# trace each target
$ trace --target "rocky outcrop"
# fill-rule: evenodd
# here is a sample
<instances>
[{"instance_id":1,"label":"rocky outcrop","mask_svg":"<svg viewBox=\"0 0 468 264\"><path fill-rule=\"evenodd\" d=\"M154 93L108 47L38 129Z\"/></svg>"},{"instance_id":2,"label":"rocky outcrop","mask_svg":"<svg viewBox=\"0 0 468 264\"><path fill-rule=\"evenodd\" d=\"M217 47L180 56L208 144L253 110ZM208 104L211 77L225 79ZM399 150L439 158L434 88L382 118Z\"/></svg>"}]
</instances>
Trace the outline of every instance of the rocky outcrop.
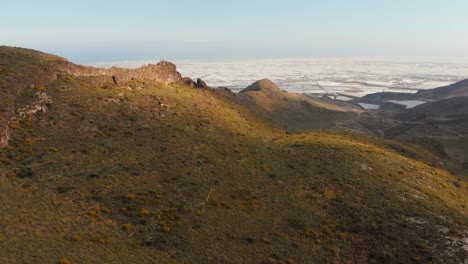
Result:
<instances>
[{"instance_id":1,"label":"rocky outcrop","mask_svg":"<svg viewBox=\"0 0 468 264\"><path fill-rule=\"evenodd\" d=\"M118 84L128 82L128 81L139 80L159 82L166 84L174 84L179 82L183 79L181 75L177 70L175 64L166 61L162 61L156 64L149 64L136 69L130 69L115 67L107 69L78 65L65 61L59 65L59 69L77 77L109 76L108 81L118 85Z\"/></svg>"},{"instance_id":2,"label":"rocky outcrop","mask_svg":"<svg viewBox=\"0 0 468 264\"><path fill-rule=\"evenodd\" d=\"M112 76L112 81L113 79L114 84L118 85L119 84L118 81L119 80L117 76L113 75L115 76Z\"/></svg>"},{"instance_id":3,"label":"rocky outcrop","mask_svg":"<svg viewBox=\"0 0 468 264\"><path fill-rule=\"evenodd\" d=\"M19 115L20 117L24 117L35 114L35 113L39 112L43 112L43 113L47 112L48 106L53 103L52 102L52 98L44 92L36 92L37 100L33 103L20 109L18 109Z\"/></svg>"},{"instance_id":4,"label":"rocky outcrop","mask_svg":"<svg viewBox=\"0 0 468 264\"><path fill-rule=\"evenodd\" d=\"M10 138L10 131L7 120L2 118L3 120L0 121L0 148L7 146L9 146L8 145Z\"/></svg>"},{"instance_id":5,"label":"rocky outcrop","mask_svg":"<svg viewBox=\"0 0 468 264\"><path fill-rule=\"evenodd\" d=\"M226 87L219 87L215 89L214 88L214 93L231 101L236 102L236 93L232 92L233 91Z\"/></svg>"},{"instance_id":6,"label":"rocky outcrop","mask_svg":"<svg viewBox=\"0 0 468 264\"><path fill-rule=\"evenodd\" d=\"M207 89L207 90L211 88L201 79L199 77L197 80L196 87L202 89Z\"/></svg>"},{"instance_id":7,"label":"rocky outcrop","mask_svg":"<svg viewBox=\"0 0 468 264\"><path fill-rule=\"evenodd\" d=\"M108 69L104 68L99 68L74 64L63 58L32 50L18 48L6 47L0 46L0 61L7 65L11 65L18 64L22 61L29 61L31 62L23 65L20 71L16 71L14 79L6 80L11 86L20 83L24 85L22 87L12 87L19 91L30 87L30 85L38 85L43 86L55 80L59 74L67 73L76 77L99 77L97 81L100 84L108 83L118 85L134 80L159 82L166 84L173 84L178 83L183 79L181 75L177 70L176 65L167 61L161 61L156 64L149 64L136 69L130 69L114 67Z\"/></svg>"},{"instance_id":8,"label":"rocky outcrop","mask_svg":"<svg viewBox=\"0 0 468 264\"><path fill-rule=\"evenodd\" d=\"M151 64L135 69L129 69L114 67L108 69L92 67L74 64L64 58L33 50L12 47L0 46L0 78L1 76L0 88L3 93L0 99L0 147L7 146L10 138L11 132L8 126L8 118L3 117L8 113L13 113L18 110L25 115L35 112L46 110L45 103L40 103L33 105L26 109L15 109L15 98L24 91L33 87L42 87L56 80L58 75L68 74L85 81L89 85L101 87L108 87L125 85L126 82L137 81L148 83L152 82L156 83L173 84L180 83L183 79L181 75L177 70L175 64L166 61L162 61L156 64ZM196 82L185 80L191 87L196 87ZM42 102L48 101L43 98Z\"/></svg>"},{"instance_id":9,"label":"rocky outcrop","mask_svg":"<svg viewBox=\"0 0 468 264\"><path fill-rule=\"evenodd\" d=\"M195 83L191 78L187 77L182 77L177 83L177 84L190 87L192 88L196 88L210 90L212 89L201 79L199 77Z\"/></svg>"},{"instance_id":10,"label":"rocky outcrop","mask_svg":"<svg viewBox=\"0 0 468 264\"><path fill-rule=\"evenodd\" d=\"M194 88L198 85L190 78L188 77L183 77L177 84L190 87L193 88Z\"/></svg>"}]
</instances>

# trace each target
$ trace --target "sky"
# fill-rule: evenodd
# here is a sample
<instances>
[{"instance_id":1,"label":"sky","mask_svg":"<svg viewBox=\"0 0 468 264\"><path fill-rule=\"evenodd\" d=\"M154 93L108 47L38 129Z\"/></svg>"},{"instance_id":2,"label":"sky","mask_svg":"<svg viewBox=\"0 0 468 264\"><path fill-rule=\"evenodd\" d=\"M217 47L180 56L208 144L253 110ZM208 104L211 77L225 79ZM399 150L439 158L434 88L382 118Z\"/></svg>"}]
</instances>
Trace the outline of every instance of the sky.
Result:
<instances>
[{"instance_id":1,"label":"sky","mask_svg":"<svg viewBox=\"0 0 468 264\"><path fill-rule=\"evenodd\" d=\"M468 1L464 0L289 0L285 1L249 0L224 1L220 0L142 0L124 1L82 0L78 1L50 0L0 0L0 45L17 46L41 50L59 55L78 63L109 61L157 59L181 60L186 59L236 59L281 58L359 56L415 56L468 57Z\"/></svg>"}]
</instances>

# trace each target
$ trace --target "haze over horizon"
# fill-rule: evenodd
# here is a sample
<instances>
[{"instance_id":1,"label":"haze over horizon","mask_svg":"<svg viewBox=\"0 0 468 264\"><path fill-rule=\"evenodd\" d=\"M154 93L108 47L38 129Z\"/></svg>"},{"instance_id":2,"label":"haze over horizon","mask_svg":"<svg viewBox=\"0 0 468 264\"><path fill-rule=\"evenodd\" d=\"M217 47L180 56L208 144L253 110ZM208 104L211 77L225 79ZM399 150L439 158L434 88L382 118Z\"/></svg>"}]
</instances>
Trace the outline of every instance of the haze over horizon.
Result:
<instances>
[{"instance_id":1,"label":"haze over horizon","mask_svg":"<svg viewBox=\"0 0 468 264\"><path fill-rule=\"evenodd\" d=\"M3 2L0 22L3 26L0 35L0 45L18 46L40 50L60 55L79 63L107 61L156 59L161 58L172 60L195 59L244 59L360 56L401 56L468 57L468 37L465 33L468 26L468 19L464 13L468 8L468 2L455 0L449 3L441 1L381 1L377 2L361 1L307 1L303 0L287 1L248 1L222 2L210 0L193 2L186 0L174 2L145 0L131 3L124 1L115 1L108 3L87 0L73 3L54 0L37 2L20 0Z\"/></svg>"}]
</instances>

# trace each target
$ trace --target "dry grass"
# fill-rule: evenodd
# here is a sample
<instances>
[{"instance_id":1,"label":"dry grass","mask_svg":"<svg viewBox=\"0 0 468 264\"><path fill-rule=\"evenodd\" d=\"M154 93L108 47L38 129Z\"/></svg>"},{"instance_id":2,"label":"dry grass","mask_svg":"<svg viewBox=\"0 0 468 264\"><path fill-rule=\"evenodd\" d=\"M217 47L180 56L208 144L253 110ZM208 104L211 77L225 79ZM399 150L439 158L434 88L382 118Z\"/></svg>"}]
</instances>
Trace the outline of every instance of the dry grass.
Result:
<instances>
[{"instance_id":1,"label":"dry grass","mask_svg":"<svg viewBox=\"0 0 468 264\"><path fill-rule=\"evenodd\" d=\"M399 154L387 147L388 143L377 139L338 131L322 131L292 134L269 127L240 106L218 97L209 91L173 86L145 84L137 81L108 89L90 86L86 81L63 76L45 87L45 91L54 100L47 113L38 113L18 123L9 149L1 149L0 206L3 210L2 219L0 258L10 263L59 262L64 258L72 263L401 263L459 263L468 256L459 243L466 234L466 208L467 186L463 181L459 189L452 183L457 180L450 174ZM28 104L29 91L24 91L15 101Z\"/></svg>"}]
</instances>

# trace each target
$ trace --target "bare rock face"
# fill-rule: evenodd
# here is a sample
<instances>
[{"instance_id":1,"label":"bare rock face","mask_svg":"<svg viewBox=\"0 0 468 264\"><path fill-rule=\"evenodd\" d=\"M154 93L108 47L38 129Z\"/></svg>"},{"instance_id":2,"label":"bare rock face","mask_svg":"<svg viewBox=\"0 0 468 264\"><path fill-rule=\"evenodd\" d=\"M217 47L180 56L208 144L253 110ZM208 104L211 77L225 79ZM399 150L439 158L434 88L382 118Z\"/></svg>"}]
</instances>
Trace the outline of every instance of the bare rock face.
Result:
<instances>
[{"instance_id":1,"label":"bare rock face","mask_svg":"<svg viewBox=\"0 0 468 264\"><path fill-rule=\"evenodd\" d=\"M23 108L18 109L19 115L20 117L24 117L29 116L38 112L47 112L48 107L52 102L52 98L44 92L37 92L36 95L37 96L37 100L33 103Z\"/></svg>"},{"instance_id":2,"label":"bare rock face","mask_svg":"<svg viewBox=\"0 0 468 264\"><path fill-rule=\"evenodd\" d=\"M197 80L196 87L202 89L210 89L210 88L202 79L198 78Z\"/></svg>"},{"instance_id":3,"label":"bare rock face","mask_svg":"<svg viewBox=\"0 0 468 264\"><path fill-rule=\"evenodd\" d=\"M125 72L128 76L127 77L134 78L157 81L167 84L171 84L179 82L182 78L181 74L176 70L176 66L172 63L166 61L162 61L155 65L153 64L146 65L138 69L134 70L125 70Z\"/></svg>"},{"instance_id":4,"label":"bare rock face","mask_svg":"<svg viewBox=\"0 0 468 264\"><path fill-rule=\"evenodd\" d=\"M105 76L109 76L109 80L116 84L123 83L136 79L159 82L166 84L172 84L180 82L182 78L181 74L177 70L175 64L166 61L162 61L156 64L149 64L136 69L129 69L114 67L107 69L97 68L72 64L74 63L63 63L61 69L77 77Z\"/></svg>"},{"instance_id":5,"label":"bare rock face","mask_svg":"<svg viewBox=\"0 0 468 264\"><path fill-rule=\"evenodd\" d=\"M176 69L176 65L170 62L166 61L159 61L161 62L157 63L157 66L164 67L166 67L175 71Z\"/></svg>"},{"instance_id":6,"label":"bare rock face","mask_svg":"<svg viewBox=\"0 0 468 264\"><path fill-rule=\"evenodd\" d=\"M118 85L118 77L114 75L113 77L112 75L112 81L113 79L114 84Z\"/></svg>"},{"instance_id":7,"label":"bare rock face","mask_svg":"<svg viewBox=\"0 0 468 264\"><path fill-rule=\"evenodd\" d=\"M188 77L184 77L177 83L184 86L192 87L190 88L194 88L198 85L190 78Z\"/></svg>"},{"instance_id":8,"label":"bare rock face","mask_svg":"<svg viewBox=\"0 0 468 264\"><path fill-rule=\"evenodd\" d=\"M182 77L177 83L181 85L186 86L193 88L196 88L210 90L211 88L201 79L199 77L195 83L191 78L187 77Z\"/></svg>"},{"instance_id":9,"label":"bare rock face","mask_svg":"<svg viewBox=\"0 0 468 264\"><path fill-rule=\"evenodd\" d=\"M225 87L219 87L214 90L214 93L220 95L220 96L225 98L231 101L236 102L236 93L232 92L229 88Z\"/></svg>"},{"instance_id":10,"label":"bare rock face","mask_svg":"<svg viewBox=\"0 0 468 264\"><path fill-rule=\"evenodd\" d=\"M0 148L7 146L9 146L8 145L10 138L10 130L8 125L8 121L6 119L0 121Z\"/></svg>"}]
</instances>

